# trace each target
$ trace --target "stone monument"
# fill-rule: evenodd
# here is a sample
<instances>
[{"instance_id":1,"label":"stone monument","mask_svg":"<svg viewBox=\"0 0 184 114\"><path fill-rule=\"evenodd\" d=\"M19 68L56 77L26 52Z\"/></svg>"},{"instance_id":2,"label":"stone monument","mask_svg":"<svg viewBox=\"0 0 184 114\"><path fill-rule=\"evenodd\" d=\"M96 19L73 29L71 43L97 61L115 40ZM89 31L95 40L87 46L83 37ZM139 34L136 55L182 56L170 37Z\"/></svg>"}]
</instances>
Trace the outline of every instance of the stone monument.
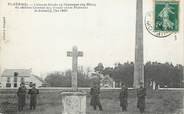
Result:
<instances>
[{"instance_id":1,"label":"stone monument","mask_svg":"<svg viewBox=\"0 0 184 114\"><path fill-rule=\"evenodd\" d=\"M77 68L78 57L83 56L83 52L79 51L78 52L76 45L75 47L74 45L72 53L71 51L69 51L67 52L67 56L72 57L72 90L70 91L65 91L61 92L62 100L62 114L86 114L86 94L83 92L78 91L77 84L77 72L78 66Z\"/></svg>"},{"instance_id":2,"label":"stone monument","mask_svg":"<svg viewBox=\"0 0 184 114\"><path fill-rule=\"evenodd\" d=\"M143 61L144 63L143 57L144 59L143 54L143 0L137 0L136 7L136 34L135 38L136 36L135 43L135 57L134 72L134 82L133 86L136 88L138 88L140 86L140 82L144 83L144 65Z\"/></svg>"}]
</instances>

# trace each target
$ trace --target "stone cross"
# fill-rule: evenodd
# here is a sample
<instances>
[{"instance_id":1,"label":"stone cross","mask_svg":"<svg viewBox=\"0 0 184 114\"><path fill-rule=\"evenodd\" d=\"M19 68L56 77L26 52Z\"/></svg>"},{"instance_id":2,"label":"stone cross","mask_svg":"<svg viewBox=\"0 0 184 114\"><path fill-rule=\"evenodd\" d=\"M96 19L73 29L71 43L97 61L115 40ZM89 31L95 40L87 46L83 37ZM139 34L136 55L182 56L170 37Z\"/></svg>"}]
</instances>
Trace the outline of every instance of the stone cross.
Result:
<instances>
[{"instance_id":1,"label":"stone cross","mask_svg":"<svg viewBox=\"0 0 184 114\"><path fill-rule=\"evenodd\" d=\"M68 57L72 57L72 89L76 91L77 89L77 77L78 63L78 57L82 57L83 56L83 52L82 51L78 51L76 46L74 46L72 51L67 51L67 55Z\"/></svg>"},{"instance_id":2,"label":"stone cross","mask_svg":"<svg viewBox=\"0 0 184 114\"><path fill-rule=\"evenodd\" d=\"M144 62L143 58L144 60L143 51L143 0L137 0L136 7L136 34L135 38L136 36L135 43L135 57L134 72L134 87L137 88L140 86L140 82L142 82L144 85L144 63L142 62Z\"/></svg>"}]
</instances>

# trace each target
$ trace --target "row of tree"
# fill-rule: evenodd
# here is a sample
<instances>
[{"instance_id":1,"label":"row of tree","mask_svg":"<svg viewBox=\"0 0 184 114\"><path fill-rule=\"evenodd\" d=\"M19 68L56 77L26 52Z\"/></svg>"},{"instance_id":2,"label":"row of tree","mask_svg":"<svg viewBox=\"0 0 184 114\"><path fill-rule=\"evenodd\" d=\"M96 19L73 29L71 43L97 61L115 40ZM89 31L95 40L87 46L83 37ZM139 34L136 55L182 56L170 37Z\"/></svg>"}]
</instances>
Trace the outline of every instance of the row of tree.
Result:
<instances>
[{"instance_id":1,"label":"row of tree","mask_svg":"<svg viewBox=\"0 0 184 114\"><path fill-rule=\"evenodd\" d=\"M181 65L174 65L171 63L166 63L152 62L148 62L144 65L144 69L145 81L147 83L151 81L154 81L162 87L166 86L169 87L181 87L183 74L182 75L183 70L183 66ZM124 82L130 87L134 86L133 85L133 79L134 67L134 63L132 62L127 62L123 64L120 63L116 64L112 67L104 67L102 63L99 63L94 69L94 71L100 73L104 75L110 75L111 78L117 83ZM48 83L50 86L54 86L59 87L59 86L66 87L70 87L71 85L71 70L69 70L64 73L56 72L48 74L48 75L45 79ZM79 87L87 87L91 86L92 83L91 78L88 74L89 73L84 73L83 71L79 70L78 75L78 83Z\"/></svg>"},{"instance_id":2,"label":"row of tree","mask_svg":"<svg viewBox=\"0 0 184 114\"><path fill-rule=\"evenodd\" d=\"M72 76L71 78L72 72L71 70L68 70L64 72L55 72L51 73L46 76L45 81L50 85L48 86L55 87L71 87L71 82ZM77 75L78 76L77 81L78 79L78 86L81 87L89 87L91 82L89 81L91 81L90 78L88 78L86 74L80 71L79 71Z\"/></svg>"}]
</instances>

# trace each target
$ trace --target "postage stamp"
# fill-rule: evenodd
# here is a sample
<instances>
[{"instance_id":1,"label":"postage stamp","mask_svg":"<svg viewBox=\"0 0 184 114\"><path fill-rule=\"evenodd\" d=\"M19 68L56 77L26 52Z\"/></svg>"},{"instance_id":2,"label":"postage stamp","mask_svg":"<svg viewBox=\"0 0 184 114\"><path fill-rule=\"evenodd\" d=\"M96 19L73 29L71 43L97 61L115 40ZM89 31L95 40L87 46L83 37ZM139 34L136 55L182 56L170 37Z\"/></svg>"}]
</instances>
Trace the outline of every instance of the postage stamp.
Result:
<instances>
[{"instance_id":1,"label":"postage stamp","mask_svg":"<svg viewBox=\"0 0 184 114\"><path fill-rule=\"evenodd\" d=\"M154 15L153 11L150 11L146 13L144 20L145 27L148 32L149 33L154 36L158 38L165 38L171 35L172 34L174 33L170 31L158 31L160 30L155 31L154 26Z\"/></svg>"},{"instance_id":2,"label":"postage stamp","mask_svg":"<svg viewBox=\"0 0 184 114\"><path fill-rule=\"evenodd\" d=\"M157 31L163 31L174 32L178 32L179 28L179 1L171 0L155 0L154 17L154 30Z\"/></svg>"}]
</instances>

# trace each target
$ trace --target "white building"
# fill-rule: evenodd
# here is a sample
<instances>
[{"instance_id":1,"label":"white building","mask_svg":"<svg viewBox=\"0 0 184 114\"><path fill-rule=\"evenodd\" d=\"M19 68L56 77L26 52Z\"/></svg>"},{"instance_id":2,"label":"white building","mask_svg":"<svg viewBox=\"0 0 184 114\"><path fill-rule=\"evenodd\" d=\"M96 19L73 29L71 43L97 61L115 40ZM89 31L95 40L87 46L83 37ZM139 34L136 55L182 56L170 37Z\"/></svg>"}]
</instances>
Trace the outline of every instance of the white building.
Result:
<instances>
[{"instance_id":1,"label":"white building","mask_svg":"<svg viewBox=\"0 0 184 114\"><path fill-rule=\"evenodd\" d=\"M105 75L101 80L100 85L102 86L100 87L110 88L114 88L115 86L115 82L109 75Z\"/></svg>"},{"instance_id":2,"label":"white building","mask_svg":"<svg viewBox=\"0 0 184 114\"><path fill-rule=\"evenodd\" d=\"M45 82L40 78L37 76L33 74L32 73L31 69L5 69L2 74L1 79L1 84L2 88L18 88L22 82L26 84L26 85L28 88L31 83L35 83L37 87L38 87L42 86Z\"/></svg>"},{"instance_id":3,"label":"white building","mask_svg":"<svg viewBox=\"0 0 184 114\"><path fill-rule=\"evenodd\" d=\"M99 73L93 72L91 72L89 76L91 79L92 86L94 83L99 83L100 85L100 87L107 88L115 88L115 81L113 80L114 79L109 76L111 75L104 75Z\"/></svg>"}]
</instances>

